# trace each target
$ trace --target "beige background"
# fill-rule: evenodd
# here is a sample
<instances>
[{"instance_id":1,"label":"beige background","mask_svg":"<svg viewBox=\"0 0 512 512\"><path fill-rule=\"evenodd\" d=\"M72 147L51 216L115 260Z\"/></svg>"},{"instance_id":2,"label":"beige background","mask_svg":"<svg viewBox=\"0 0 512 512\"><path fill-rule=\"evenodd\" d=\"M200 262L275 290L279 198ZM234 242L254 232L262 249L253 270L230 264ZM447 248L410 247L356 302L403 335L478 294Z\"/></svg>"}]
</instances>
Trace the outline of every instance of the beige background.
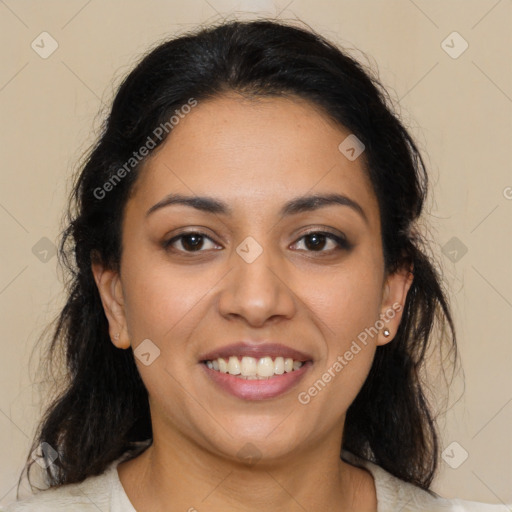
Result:
<instances>
[{"instance_id":1,"label":"beige background","mask_svg":"<svg viewBox=\"0 0 512 512\"><path fill-rule=\"evenodd\" d=\"M0 504L11 501L38 414L37 387L32 384L37 358L29 366L29 358L38 335L60 306L62 288L54 256L42 252L50 241L56 243L70 175L100 125L102 103L108 104L115 86L145 49L159 40L223 16L255 17L257 12L286 19L299 18L334 41L367 54L379 66L380 74L426 157L433 178L429 218L435 253L443 266L454 308L466 383L464 395L460 378L449 400L450 411L443 422L443 449L448 447L449 461L459 460L466 450L469 456L456 470L442 460L433 489L443 495L493 503L512 503L512 340L510 334L512 326L512 177L510 157L512 134L512 4L511 0L449 1L404 0L394 1L217 0L143 1L1 1L0 6L1 59L0 83L1 131L0 220L3 246L0 255L1 358L0 365ZM30 46L44 30L58 42L58 49L44 60ZM441 43L455 30L470 46L456 59L447 54ZM451 36L444 45L453 53L461 50L463 41Z\"/></svg>"}]
</instances>

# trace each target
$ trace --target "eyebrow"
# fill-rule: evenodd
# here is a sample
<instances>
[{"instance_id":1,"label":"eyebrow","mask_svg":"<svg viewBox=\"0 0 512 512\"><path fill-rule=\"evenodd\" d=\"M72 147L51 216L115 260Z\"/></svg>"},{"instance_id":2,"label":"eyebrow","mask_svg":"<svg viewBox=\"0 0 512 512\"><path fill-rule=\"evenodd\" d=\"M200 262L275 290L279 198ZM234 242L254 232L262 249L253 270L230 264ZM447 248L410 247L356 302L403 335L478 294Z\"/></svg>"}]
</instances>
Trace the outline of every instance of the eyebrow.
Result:
<instances>
[{"instance_id":1,"label":"eyebrow","mask_svg":"<svg viewBox=\"0 0 512 512\"><path fill-rule=\"evenodd\" d=\"M318 209L333 205L338 205L347 206L357 213L368 223L368 218L364 210L359 203L345 195L334 193L331 194L311 195L297 197L289 201L280 209L280 216L288 216L300 213L318 210ZM210 197L202 196L187 196L180 194L169 194L150 208L146 213L146 217L158 210L165 207L178 204L188 206L207 213L218 214L230 216L233 214L233 210L226 203Z\"/></svg>"}]
</instances>

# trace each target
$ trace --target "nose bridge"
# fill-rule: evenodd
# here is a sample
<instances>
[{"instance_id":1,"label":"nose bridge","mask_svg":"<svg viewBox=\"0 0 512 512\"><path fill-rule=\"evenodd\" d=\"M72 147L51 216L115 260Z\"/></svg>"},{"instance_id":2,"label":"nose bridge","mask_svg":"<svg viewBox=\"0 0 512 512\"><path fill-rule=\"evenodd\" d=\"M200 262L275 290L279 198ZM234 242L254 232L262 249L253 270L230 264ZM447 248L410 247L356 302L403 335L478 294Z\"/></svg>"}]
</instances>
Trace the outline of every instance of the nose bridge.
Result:
<instances>
[{"instance_id":1,"label":"nose bridge","mask_svg":"<svg viewBox=\"0 0 512 512\"><path fill-rule=\"evenodd\" d=\"M230 265L233 269L223 291L220 301L220 311L224 316L233 315L244 317L246 321L252 324L262 324L270 317L278 316L289 317L293 315L295 308L295 302L291 291L286 284L284 259L278 250L268 245L268 237L260 237L261 243L251 236L246 237L231 254Z\"/></svg>"}]
</instances>

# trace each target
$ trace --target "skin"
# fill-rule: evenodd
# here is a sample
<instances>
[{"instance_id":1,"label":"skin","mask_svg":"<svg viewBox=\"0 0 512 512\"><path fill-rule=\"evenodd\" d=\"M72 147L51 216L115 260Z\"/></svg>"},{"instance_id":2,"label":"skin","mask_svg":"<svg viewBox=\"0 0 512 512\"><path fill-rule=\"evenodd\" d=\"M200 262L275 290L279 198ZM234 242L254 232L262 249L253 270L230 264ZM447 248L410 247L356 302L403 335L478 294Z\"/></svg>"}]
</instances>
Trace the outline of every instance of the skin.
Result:
<instances>
[{"instance_id":1,"label":"skin","mask_svg":"<svg viewBox=\"0 0 512 512\"><path fill-rule=\"evenodd\" d=\"M317 381L350 346L357 336L397 304L403 306L413 277L407 269L387 276L382 255L380 218L376 197L363 169L363 156L351 162L337 148L350 132L335 124L312 104L296 98L247 99L233 93L200 103L178 124L162 146L148 159L126 206L122 234L123 251L119 274L99 264L92 264L114 345L122 349L134 348L148 338L160 349L160 355L148 367L135 360L149 394L154 444L137 457L117 466L121 482L134 507L140 512L166 510L310 511L315 510L377 511L376 489L370 472L342 461L339 456L346 411L367 378L377 346L392 342L401 318L401 309L386 324L392 335L386 338L380 330L344 368L305 406L296 397ZM212 384L199 364L199 355L232 342L273 340L311 354L314 363L297 387L274 399L247 401L231 396ZM333 205L284 217L278 213L284 203L300 195L335 193L347 195L364 209L366 220L349 206ZM146 211L170 193L214 197L233 209L232 216L203 212L186 205L166 206L146 216ZM310 231L344 234L353 247L346 250L328 238L315 249L305 234ZM264 251L254 262L248 264L235 250L248 235L254 238ZM200 251L190 251L190 239L181 239L165 250L164 243L185 230L207 234ZM256 449L260 460L248 465L237 454L249 442Z\"/></svg>"}]
</instances>

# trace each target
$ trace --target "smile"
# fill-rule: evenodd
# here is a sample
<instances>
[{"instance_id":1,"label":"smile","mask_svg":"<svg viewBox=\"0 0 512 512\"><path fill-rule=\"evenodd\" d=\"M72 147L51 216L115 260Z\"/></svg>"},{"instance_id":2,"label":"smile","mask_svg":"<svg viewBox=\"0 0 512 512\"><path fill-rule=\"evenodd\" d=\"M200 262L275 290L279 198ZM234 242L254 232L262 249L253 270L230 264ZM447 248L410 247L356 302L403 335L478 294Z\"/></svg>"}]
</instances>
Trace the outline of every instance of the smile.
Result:
<instances>
[{"instance_id":1,"label":"smile","mask_svg":"<svg viewBox=\"0 0 512 512\"><path fill-rule=\"evenodd\" d=\"M291 360L292 369L288 371L283 368L283 374L276 373L276 362L278 373L281 369L281 362L279 356L275 361L270 358L270 363L265 356L258 360L248 361L244 362L245 356L241 361L234 357L235 361L230 357L228 361L222 358L224 362L219 364L219 360L209 360L200 365L204 370L208 379L220 390L240 399L253 401L269 399L280 397L297 385L313 365L311 360L303 362ZM266 372L270 375L264 376L256 375L242 375L242 367L245 371L252 370L256 367L256 371L259 371L261 359L265 361L261 364L262 371ZM220 364L225 364L228 371L231 360L232 367L236 373L238 364L238 374L232 375L229 371L224 372L220 370ZM290 368L290 361L283 360L282 365ZM219 366L219 370L214 368L214 364Z\"/></svg>"},{"instance_id":2,"label":"smile","mask_svg":"<svg viewBox=\"0 0 512 512\"><path fill-rule=\"evenodd\" d=\"M225 373L244 379L251 380L259 380L271 378L275 376L299 370L302 366L304 362L291 359L293 358L276 357L273 359L269 356L262 357L258 359L253 357L245 356L240 359L236 356L231 356L228 358L219 358L205 362L208 368L218 372Z\"/></svg>"}]
</instances>

